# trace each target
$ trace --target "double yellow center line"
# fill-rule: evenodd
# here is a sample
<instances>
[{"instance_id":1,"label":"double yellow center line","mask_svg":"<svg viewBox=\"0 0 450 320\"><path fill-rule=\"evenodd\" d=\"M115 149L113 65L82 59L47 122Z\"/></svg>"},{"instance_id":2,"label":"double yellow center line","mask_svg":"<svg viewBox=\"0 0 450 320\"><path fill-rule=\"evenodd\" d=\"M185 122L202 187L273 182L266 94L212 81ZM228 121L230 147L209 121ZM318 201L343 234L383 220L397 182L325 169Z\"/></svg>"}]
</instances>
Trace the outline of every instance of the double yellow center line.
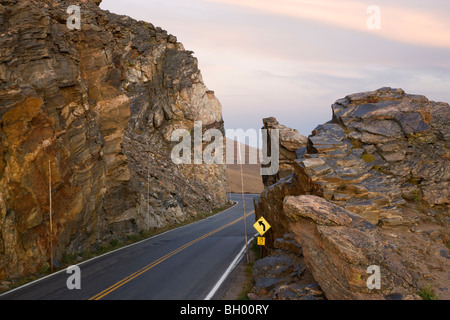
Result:
<instances>
[{"instance_id":1,"label":"double yellow center line","mask_svg":"<svg viewBox=\"0 0 450 320\"><path fill-rule=\"evenodd\" d=\"M106 289L92 297L88 300L99 300L134 279L140 275L151 269L159 264L164 261L178 253L196 243L236 223L243 219L245 217L241 217L237 219L198 238L182 246L167 254L137 271L125 278ZM251 211L244 216L247 217L255 212Z\"/></svg>"}]
</instances>

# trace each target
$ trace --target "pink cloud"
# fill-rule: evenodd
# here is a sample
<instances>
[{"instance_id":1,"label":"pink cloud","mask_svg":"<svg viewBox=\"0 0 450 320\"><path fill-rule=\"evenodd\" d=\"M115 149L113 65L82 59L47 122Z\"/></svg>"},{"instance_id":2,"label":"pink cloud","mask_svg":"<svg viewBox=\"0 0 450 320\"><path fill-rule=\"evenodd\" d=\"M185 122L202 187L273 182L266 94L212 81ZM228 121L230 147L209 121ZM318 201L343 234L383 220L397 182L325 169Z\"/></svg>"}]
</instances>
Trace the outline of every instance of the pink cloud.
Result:
<instances>
[{"instance_id":1,"label":"pink cloud","mask_svg":"<svg viewBox=\"0 0 450 320\"><path fill-rule=\"evenodd\" d=\"M408 4L401 7L395 4L380 5L381 15L381 30L368 30L367 21L370 15L366 11L371 3L353 0L340 1L330 0L315 1L307 0L244 0L204 0L210 2L222 3L257 10L268 13L315 21L329 25L361 32L374 33L382 37L401 42L418 45L445 48L450 48L450 21L443 16L430 9L426 10Z\"/></svg>"}]
</instances>

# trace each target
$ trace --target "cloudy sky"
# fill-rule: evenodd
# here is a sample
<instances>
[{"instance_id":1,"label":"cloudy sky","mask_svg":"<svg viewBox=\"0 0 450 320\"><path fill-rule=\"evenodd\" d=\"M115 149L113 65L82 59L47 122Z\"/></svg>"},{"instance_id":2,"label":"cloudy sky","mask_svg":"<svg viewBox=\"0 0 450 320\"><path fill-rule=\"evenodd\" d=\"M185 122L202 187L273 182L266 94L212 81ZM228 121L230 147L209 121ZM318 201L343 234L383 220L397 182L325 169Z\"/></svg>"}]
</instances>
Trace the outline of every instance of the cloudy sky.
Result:
<instances>
[{"instance_id":1,"label":"cloudy sky","mask_svg":"<svg viewBox=\"0 0 450 320\"><path fill-rule=\"evenodd\" d=\"M450 0L369 0L125 0L103 0L100 8L149 22L161 27L177 37L187 50L192 50L197 58L206 86L215 92L223 107L223 113L226 129L260 129L263 117L274 116L283 124L296 129L304 135L309 135L316 126L331 119L331 103L351 93L373 90L386 86L404 89L407 93L422 94L432 100L450 102Z\"/></svg>"}]
</instances>

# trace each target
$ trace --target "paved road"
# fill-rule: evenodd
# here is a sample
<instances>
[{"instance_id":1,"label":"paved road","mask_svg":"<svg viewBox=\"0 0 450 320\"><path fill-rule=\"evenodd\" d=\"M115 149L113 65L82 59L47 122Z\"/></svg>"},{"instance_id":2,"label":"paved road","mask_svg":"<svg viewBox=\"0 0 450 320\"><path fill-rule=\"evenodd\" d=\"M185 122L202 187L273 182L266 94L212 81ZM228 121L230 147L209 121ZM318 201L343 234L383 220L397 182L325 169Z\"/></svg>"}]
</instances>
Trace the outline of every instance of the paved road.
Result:
<instances>
[{"instance_id":1,"label":"paved road","mask_svg":"<svg viewBox=\"0 0 450 320\"><path fill-rule=\"evenodd\" d=\"M244 224L241 195L232 195L232 200L237 201L238 205L212 217L165 233L80 264L81 278L81 289L68 290L66 283L70 275L63 271L29 285L1 295L0 299L21 300L138 300L201 300L206 298L244 246ZM253 199L257 195L246 195L245 200L247 216L246 220L249 239L256 233L252 226L254 222Z\"/></svg>"}]
</instances>

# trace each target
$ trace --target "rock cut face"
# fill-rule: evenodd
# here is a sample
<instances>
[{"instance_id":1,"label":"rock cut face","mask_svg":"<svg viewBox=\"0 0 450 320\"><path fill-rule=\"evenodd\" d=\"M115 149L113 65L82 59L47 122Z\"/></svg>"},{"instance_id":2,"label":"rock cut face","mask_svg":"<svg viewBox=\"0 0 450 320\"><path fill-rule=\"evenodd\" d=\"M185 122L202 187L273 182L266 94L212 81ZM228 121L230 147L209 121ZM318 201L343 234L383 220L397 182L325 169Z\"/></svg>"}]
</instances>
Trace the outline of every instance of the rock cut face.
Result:
<instances>
[{"instance_id":1,"label":"rock cut face","mask_svg":"<svg viewBox=\"0 0 450 320\"><path fill-rule=\"evenodd\" d=\"M306 145L296 150L296 157L290 160L292 173L273 182L266 189L255 204L256 218L263 216L273 226L266 242L272 249L278 240L290 234L302 248L304 260L328 299L417 299L421 287L429 285L445 299L448 295L448 258L450 197L449 193L450 171L450 107L447 103L430 101L424 96L406 94L402 89L382 88L377 90L349 95L332 104L333 120L317 127L308 138ZM373 265L380 267L383 275L381 290L373 290L366 287L367 269Z\"/></svg>"},{"instance_id":2,"label":"rock cut face","mask_svg":"<svg viewBox=\"0 0 450 320\"><path fill-rule=\"evenodd\" d=\"M151 24L103 11L98 7L99 1L82 1L79 5L81 17L81 30L70 30L67 25L69 3L64 1L37 0L0 2L0 122L0 280L38 271L49 258L49 177L51 185L55 258L60 259L64 253L88 250L103 240L183 221L187 216L209 211L226 203L225 165L174 165L170 156L172 148L171 133L177 129L192 130L195 121L202 121L204 130L214 128L223 132L222 107L214 94L205 86L195 57L174 36Z\"/></svg>"},{"instance_id":3,"label":"rock cut face","mask_svg":"<svg viewBox=\"0 0 450 320\"><path fill-rule=\"evenodd\" d=\"M308 138L307 145L296 150L296 157L291 161L294 175L286 177L291 183L292 194L311 194L318 195L362 216L373 224L391 227L412 224L402 214L402 207L407 200L420 200L432 207L448 210L450 203L449 185L450 175L450 153L449 149L450 127L450 106L446 103L429 101L426 97L407 94L401 89L382 88L375 91L350 95L332 104L333 118L330 122L318 126ZM278 188L277 181L272 181L271 189ZM304 140L298 139L299 145Z\"/></svg>"}]
</instances>

